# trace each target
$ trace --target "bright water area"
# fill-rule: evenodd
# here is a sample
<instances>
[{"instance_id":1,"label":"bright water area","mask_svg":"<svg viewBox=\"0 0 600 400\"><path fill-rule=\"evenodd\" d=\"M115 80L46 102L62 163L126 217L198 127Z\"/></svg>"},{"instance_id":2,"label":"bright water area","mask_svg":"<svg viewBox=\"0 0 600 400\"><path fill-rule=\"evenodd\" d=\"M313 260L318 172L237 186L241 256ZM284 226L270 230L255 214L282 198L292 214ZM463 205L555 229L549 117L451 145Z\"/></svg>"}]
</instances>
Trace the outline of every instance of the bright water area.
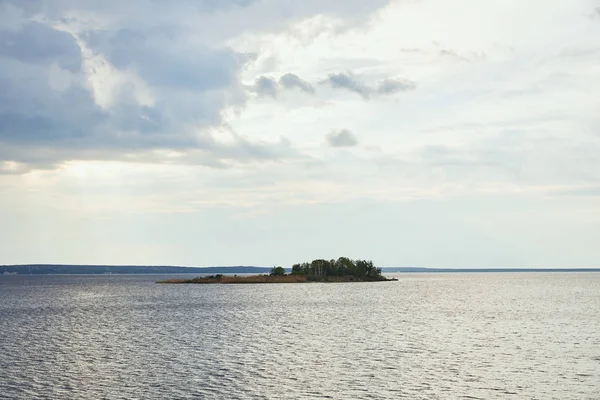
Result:
<instances>
[{"instance_id":1,"label":"bright water area","mask_svg":"<svg viewBox=\"0 0 600 400\"><path fill-rule=\"evenodd\" d=\"M0 276L0 398L13 399L328 399L600 399L600 273L446 273L442 274L396 274L400 281L371 283L228 285L155 285L160 276Z\"/></svg>"}]
</instances>

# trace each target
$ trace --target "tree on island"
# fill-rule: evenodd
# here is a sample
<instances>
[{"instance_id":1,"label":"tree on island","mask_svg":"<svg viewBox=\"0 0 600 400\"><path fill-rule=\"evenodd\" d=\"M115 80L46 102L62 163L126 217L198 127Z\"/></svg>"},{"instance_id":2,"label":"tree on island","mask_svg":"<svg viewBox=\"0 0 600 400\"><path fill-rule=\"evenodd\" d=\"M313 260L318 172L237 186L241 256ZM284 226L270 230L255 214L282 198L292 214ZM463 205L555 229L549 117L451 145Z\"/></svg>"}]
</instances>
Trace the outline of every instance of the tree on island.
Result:
<instances>
[{"instance_id":1,"label":"tree on island","mask_svg":"<svg viewBox=\"0 0 600 400\"><path fill-rule=\"evenodd\" d=\"M335 260L316 259L309 263L293 264L291 274L294 275L304 275L311 278L344 277L353 277L368 280L380 280L382 277L382 269L375 267L372 261L362 260L353 260L346 257L341 257Z\"/></svg>"},{"instance_id":2,"label":"tree on island","mask_svg":"<svg viewBox=\"0 0 600 400\"><path fill-rule=\"evenodd\" d=\"M286 274L286 273L284 268L280 266L275 266L277 267L273 267L270 272L270 276L285 276Z\"/></svg>"}]
</instances>

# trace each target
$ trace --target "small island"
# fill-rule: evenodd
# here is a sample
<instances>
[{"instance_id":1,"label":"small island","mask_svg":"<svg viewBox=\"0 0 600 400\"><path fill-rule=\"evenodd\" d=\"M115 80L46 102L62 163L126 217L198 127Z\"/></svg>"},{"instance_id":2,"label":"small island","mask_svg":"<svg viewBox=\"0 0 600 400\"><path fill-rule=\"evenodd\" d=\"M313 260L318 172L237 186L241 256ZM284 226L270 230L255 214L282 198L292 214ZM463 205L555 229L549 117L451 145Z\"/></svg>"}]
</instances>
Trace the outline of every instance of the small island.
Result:
<instances>
[{"instance_id":1,"label":"small island","mask_svg":"<svg viewBox=\"0 0 600 400\"><path fill-rule=\"evenodd\" d=\"M292 265L291 273L287 274L285 269L280 266L273 267L268 275L236 276L231 276L220 274L188 279L173 279L156 282L159 283L184 284L245 284L268 283L293 283L316 282L365 282L388 281L396 281L397 279L383 277L381 268L375 267L372 261L362 260L355 260L345 257L341 257L336 260L329 260L319 259L308 262Z\"/></svg>"}]
</instances>

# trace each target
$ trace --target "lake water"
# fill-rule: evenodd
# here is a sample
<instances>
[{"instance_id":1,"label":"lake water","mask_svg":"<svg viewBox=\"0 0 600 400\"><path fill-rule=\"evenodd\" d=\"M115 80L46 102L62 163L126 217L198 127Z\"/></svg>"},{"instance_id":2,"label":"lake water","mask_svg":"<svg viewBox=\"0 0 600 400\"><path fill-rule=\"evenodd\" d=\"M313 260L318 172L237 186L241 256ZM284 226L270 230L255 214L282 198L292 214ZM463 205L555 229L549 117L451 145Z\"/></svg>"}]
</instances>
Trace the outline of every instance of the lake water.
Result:
<instances>
[{"instance_id":1,"label":"lake water","mask_svg":"<svg viewBox=\"0 0 600 400\"><path fill-rule=\"evenodd\" d=\"M194 398L237 399L333 398L338 399L507 399L600 399L600 273L504 273L398 274L399 282L321 284L241 285L156 285L157 276L0 276L0 399L189 399Z\"/></svg>"}]
</instances>

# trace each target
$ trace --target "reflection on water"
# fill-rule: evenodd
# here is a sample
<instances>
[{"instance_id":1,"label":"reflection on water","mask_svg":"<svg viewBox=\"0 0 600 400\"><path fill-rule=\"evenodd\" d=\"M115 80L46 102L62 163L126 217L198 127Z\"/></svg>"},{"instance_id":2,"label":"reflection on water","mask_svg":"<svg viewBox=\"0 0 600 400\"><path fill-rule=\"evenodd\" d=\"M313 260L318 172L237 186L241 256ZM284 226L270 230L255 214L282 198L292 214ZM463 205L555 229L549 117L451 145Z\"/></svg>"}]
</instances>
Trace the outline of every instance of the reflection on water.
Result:
<instances>
[{"instance_id":1,"label":"reflection on water","mask_svg":"<svg viewBox=\"0 0 600 400\"><path fill-rule=\"evenodd\" d=\"M576 273L508 274L398 274L399 282L320 284L253 285L156 285L157 276L0 276L0 398L18 399L43 398L113 399L188 398L289 398L382 399L481 398L596 399L600 390L600 273Z\"/></svg>"}]
</instances>

